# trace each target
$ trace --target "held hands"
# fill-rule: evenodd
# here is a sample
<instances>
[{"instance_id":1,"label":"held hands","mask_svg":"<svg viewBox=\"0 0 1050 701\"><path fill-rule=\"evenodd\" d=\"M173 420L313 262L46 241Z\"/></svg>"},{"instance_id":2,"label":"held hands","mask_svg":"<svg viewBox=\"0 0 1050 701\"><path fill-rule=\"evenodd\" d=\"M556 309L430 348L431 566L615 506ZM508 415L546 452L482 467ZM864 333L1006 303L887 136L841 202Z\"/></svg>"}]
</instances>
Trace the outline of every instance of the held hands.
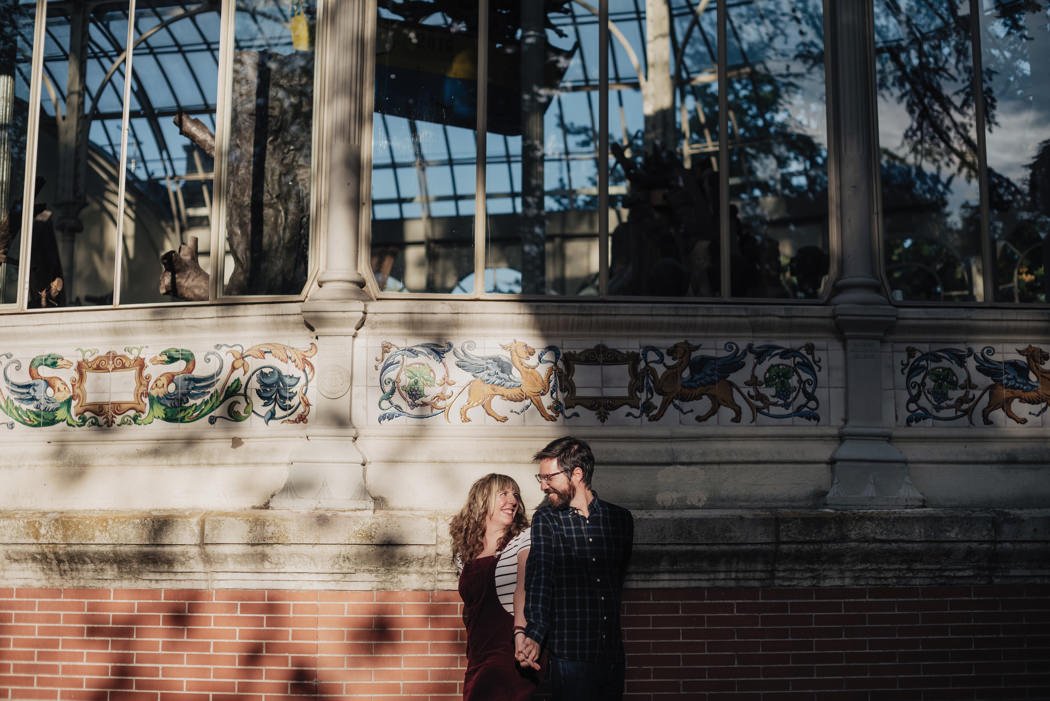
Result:
<instances>
[{"instance_id":1,"label":"held hands","mask_svg":"<svg viewBox=\"0 0 1050 701\"><path fill-rule=\"evenodd\" d=\"M539 643L528 637L522 631L515 631L515 658L521 667L539 670L538 660L540 653L540 647Z\"/></svg>"}]
</instances>

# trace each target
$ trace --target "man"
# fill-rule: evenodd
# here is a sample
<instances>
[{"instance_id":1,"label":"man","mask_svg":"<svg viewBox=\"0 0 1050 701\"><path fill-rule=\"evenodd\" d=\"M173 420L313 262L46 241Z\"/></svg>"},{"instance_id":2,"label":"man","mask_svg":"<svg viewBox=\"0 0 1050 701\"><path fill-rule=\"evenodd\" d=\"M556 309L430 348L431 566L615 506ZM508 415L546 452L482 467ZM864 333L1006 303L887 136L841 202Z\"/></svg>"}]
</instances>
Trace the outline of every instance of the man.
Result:
<instances>
[{"instance_id":1,"label":"man","mask_svg":"<svg viewBox=\"0 0 1050 701\"><path fill-rule=\"evenodd\" d=\"M541 647L549 650L549 675L553 700L608 701L623 698L625 664L620 615L624 579L633 544L633 517L628 510L601 500L591 486L594 469L594 456L588 444L571 436L555 440L533 456L539 467L537 477L546 498L535 514L531 532L531 548L526 564L525 587L525 609L526 627L515 631L516 654L521 665L537 669Z\"/></svg>"}]
</instances>

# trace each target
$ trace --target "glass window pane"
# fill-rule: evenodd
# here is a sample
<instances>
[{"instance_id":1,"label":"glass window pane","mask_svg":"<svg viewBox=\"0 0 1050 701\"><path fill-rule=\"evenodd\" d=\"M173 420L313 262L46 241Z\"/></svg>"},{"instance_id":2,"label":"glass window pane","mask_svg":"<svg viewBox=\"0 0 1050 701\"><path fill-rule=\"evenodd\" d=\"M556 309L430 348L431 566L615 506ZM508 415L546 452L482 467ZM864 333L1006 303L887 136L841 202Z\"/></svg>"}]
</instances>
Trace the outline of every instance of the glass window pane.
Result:
<instances>
[{"instance_id":1,"label":"glass window pane","mask_svg":"<svg viewBox=\"0 0 1050 701\"><path fill-rule=\"evenodd\" d=\"M996 264L996 300L1007 302L1047 302L1050 298L1050 196L1050 97L1044 75L1050 62L1050 1L1024 3L986 0L981 19L981 53L987 93L995 100L986 100L986 142L990 215L989 229L993 238Z\"/></svg>"},{"instance_id":2,"label":"glass window pane","mask_svg":"<svg viewBox=\"0 0 1050 701\"><path fill-rule=\"evenodd\" d=\"M971 82L974 69L970 33L969 0L875 0L877 95L881 160L882 229L885 270L893 299L900 300L969 302L984 300L981 255L980 191L978 183L974 101Z\"/></svg>"},{"instance_id":3,"label":"glass window pane","mask_svg":"<svg viewBox=\"0 0 1050 701\"><path fill-rule=\"evenodd\" d=\"M718 136L717 33L717 2L695 3L684 0L640 2L617 0L610 3L610 175L610 204L617 209L616 221L610 225L609 294L657 296L715 296L719 294Z\"/></svg>"},{"instance_id":4,"label":"glass window pane","mask_svg":"<svg viewBox=\"0 0 1050 701\"><path fill-rule=\"evenodd\" d=\"M235 19L236 48L233 55L230 138L226 176L226 231L223 291L228 295L300 294L307 280L310 224L310 183L313 113L314 54L313 35L316 13L316 1L248 0L237 3Z\"/></svg>"},{"instance_id":5,"label":"glass window pane","mask_svg":"<svg viewBox=\"0 0 1050 701\"><path fill-rule=\"evenodd\" d=\"M210 268L211 218L213 169L212 157L215 126L215 97L218 74L219 21L217 8L208 3L187 3L178 7L165 3L138 3L136 7L133 93L128 146L121 303L151 303L182 300L207 300L209 295L207 272Z\"/></svg>"},{"instance_id":6,"label":"glass window pane","mask_svg":"<svg viewBox=\"0 0 1050 701\"><path fill-rule=\"evenodd\" d=\"M598 263L597 161L598 137L598 19L588 6L568 2L564 12L544 11L544 3L523 3L518 23L496 20L490 47L488 130L486 166L487 242L484 290L490 293L511 293L576 295L596 292Z\"/></svg>"},{"instance_id":7,"label":"glass window pane","mask_svg":"<svg viewBox=\"0 0 1050 701\"><path fill-rule=\"evenodd\" d=\"M610 224L608 293L614 295L682 296L689 286L688 257L681 250L682 239L673 222L678 212L666 207L670 183L684 172L673 111L676 97L671 56L671 32L680 40L686 38L675 18L693 13L689 3L679 0L673 3L612 0L609 4L610 35L608 50L609 90L609 202L612 213ZM703 12L713 19L714 10Z\"/></svg>"},{"instance_id":8,"label":"glass window pane","mask_svg":"<svg viewBox=\"0 0 1050 701\"><path fill-rule=\"evenodd\" d=\"M414 3L378 9L373 130L371 266L380 290L393 291L460 293L473 291L477 87L477 6L466 3Z\"/></svg>"},{"instance_id":9,"label":"glass window pane","mask_svg":"<svg viewBox=\"0 0 1050 701\"><path fill-rule=\"evenodd\" d=\"M23 208L23 196L25 177L30 75L35 8L32 3L21 0L0 0L0 304L16 302L21 238L20 234Z\"/></svg>"},{"instance_id":10,"label":"glass window pane","mask_svg":"<svg viewBox=\"0 0 1050 701\"><path fill-rule=\"evenodd\" d=\"M125 48L128 20L124 6L111 4L93 9L88 3L48 3L44 52L44 79L37 151L37 188L29 277L29 307L107 305L113 303L113 282L117 226L120 207L115 196L118 191Z\"/></svg>"},{"instance_id":11,"label":"glass window pane","mask_svg":"<svg viewBox=\"0 0 1050 701\"><path fill-rule=\"evenodd\" d=\"M727 7L727 93L729 105L731 294L738 297L813 299L819 295L828 271L827 236L828 193L822 3L818 0L793 0L789 2L741 3Z\"/></svg>"}]
</instances>

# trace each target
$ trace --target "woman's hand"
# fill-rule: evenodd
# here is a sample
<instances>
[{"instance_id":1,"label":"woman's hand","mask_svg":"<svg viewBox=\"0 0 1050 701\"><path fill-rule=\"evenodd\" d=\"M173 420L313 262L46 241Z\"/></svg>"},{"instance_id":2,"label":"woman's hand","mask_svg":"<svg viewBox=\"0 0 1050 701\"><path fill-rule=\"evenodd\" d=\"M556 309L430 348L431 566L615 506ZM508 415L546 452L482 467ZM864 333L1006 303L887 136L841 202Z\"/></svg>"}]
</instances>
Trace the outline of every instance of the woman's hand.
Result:
<instances>
[{"instance_id":1,"label":"woman's hand","mask_svg":"<svg viewBox=\"0 0 1050 701\"><path fill-rule=\"evenodd\" d=\"M538 643L524 634L519 635L515 635L515 657L521 667L539 670L540 666L538 660L540 653L540 647Z\"/></svg>"}]
</instances>

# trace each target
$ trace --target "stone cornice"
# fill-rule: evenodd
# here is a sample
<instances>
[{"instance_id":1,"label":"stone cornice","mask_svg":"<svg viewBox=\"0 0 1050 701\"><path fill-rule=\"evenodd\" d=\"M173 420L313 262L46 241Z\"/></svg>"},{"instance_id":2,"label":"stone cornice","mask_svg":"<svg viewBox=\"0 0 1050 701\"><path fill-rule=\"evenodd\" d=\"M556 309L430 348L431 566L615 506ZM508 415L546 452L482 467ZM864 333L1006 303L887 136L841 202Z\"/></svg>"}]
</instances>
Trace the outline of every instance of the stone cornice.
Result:
<instances>
[{"instance_id":1,"label":"stone cornice","mask_svg":"<svg viewBox=\"0 0 1050 701\"><path fill-rule=\"evenodd\" d=\"M356 589L449 589L455 586L445 526L448 514L380 512L365 514L257 510L238 512L0 512L0 586L270 587ZM628 586L864 586L941 585L1010 582L1050 582L1050 510L985 511L924 509L870 512L786 511L636 511L636 546Z\"/></svg>"}]
</instances>

